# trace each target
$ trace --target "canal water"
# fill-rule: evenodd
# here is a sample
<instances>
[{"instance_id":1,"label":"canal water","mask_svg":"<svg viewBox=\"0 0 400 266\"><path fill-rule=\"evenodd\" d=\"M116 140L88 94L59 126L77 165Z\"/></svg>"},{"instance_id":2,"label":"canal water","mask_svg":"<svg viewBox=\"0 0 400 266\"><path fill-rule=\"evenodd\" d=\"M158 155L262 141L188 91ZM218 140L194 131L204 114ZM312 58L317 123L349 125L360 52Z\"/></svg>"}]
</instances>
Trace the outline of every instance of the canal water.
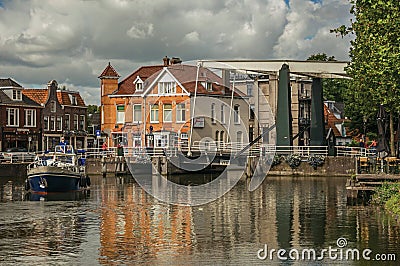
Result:
<instances>
[{"instance_id":1,"label":"canal water","mask_svg":"<svg viewBox=\"0 0 400 266\"><path fill-rule=\"evenodd\" d=\"M295 177L267 177L257 190L249 192L245 181L240 182L224 196L208 204L194 207L169 205L158 201L148 194L129 176L120 178L112 176L105 178L93 176L91 191L79 194L53 195L47 199L24 194L24 180L9 178L0 178L0 265L135 265L139 264L158 265L364 265L399 265L400 225L378 208L369 206L350 206L346 204L345 178ZM393 261L377 264L379 258ZM358 261L355 250L359 251Z\"/></svg>"}]
</instances>

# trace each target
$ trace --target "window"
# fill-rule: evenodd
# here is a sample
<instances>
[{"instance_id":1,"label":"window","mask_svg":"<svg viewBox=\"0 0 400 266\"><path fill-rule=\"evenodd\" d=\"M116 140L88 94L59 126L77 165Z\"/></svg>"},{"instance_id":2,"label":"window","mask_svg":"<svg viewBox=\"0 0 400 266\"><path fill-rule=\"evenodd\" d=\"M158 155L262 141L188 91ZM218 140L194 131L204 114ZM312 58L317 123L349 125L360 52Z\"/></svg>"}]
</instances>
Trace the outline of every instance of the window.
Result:
<instances>
[{"instance_id":1,"label":"window","mask_svg":"<svg viewBox=\"0 0 400 266\"><path fill-rule=\"evenodd\" d=\"M61 116L57 116L56 121L56 130L58 131L62 131L62 118Z\"/></svg>"},{"instance_id":2,"label":"window","mask_svg":"<svg viewBox=\"0 0 400 266\"><path fill-rule=\"evenodd\" d=\"M206 82L205 86L206 84L206 90L208 91L212 91L213 90L212 83L210 82Z\"/></svg>"},{"instance_id":3,"label":"window","mask_svg":"<svg viewBox=\"0 0 400 266\"><path fill-rule=\"evenodd\" d=\"M70 130L70 114L66 114L65 117L64 126L65 124L64 128L67 130Z\"/></svg>"},{"instance_id":4,"label":"window","mask_svg":"<svg viewBox=\"0 0 400 266\"><path fill-rule=\"evenodd\" d=\"M123 105L118 105L117 108L117 112L116 123L119 124L123 124L125 121L125 106Z\"/></svg>"},{"instance_id":5,"label":"window","mask_svg":"<svg viewBox=\"0 0 400 266\"><path fill-rule=\"evenodd\" d=\"M29 109L25 110L25 126L30 127L35 127L36 125L36 110L32 109Z\"/></svg>"},{"instance_id":6,"label":"window","mask_svg":"<svg viewBox=\"0 0 400 266\"><path fill-rule=\"evenodd\" d=\"M19 109L17 108L8 108L6 109L7 117L7 126L19 126Z\"/></svg>"},{"instance_id":7,"label":"window","mask_svg":"<svg viewBox=\"0 0 400 266\"><path fill-rule=\"evenodd\" d=\"M155 105L151 105L150 118L150 122L154 123L158 123L159 121L159 108L158 104L153 104Z\"/></svg>"},{"instance_id":8,"label":"window","mask_svg":"<svg viewBox=\"0 0 400 266\"><path fill-rule=\"evenodd\" d=\"M70 98L71 105L77 105L77 99L75 95L69 94L69 98Z\"/></svg>"},{"instance_id":9,"label":"window","mask_svg":"<svg viewBox=\"0 0 400 266\"><path fill-rule=\"evenodd\" d=\"M251 83L247 83L247 96L252 96L253 94L253 84Z\"/></svg>"},{"instance_id":10,"label":"window","mask_svg":"<svg viewBox=\"0 0 400 266\"><path fill-rule=\"evenodd\" d=\"M73 123L74 127L73 128L74 130L78 130L78 115L76 114L74 114L74 119Z\"/></svg>"},{"instance_id":11,"label":"window","mask_svg":"<svg viewBox=\"0 0 400 266\"><path fill-rule=\"evenodd\" d=\"M234 122L235 124L239 124L240 123L239 114L239 107L240 107L239 105L235 105L234 108Z\"/></svg>"},{"instance_id":12,"label":"window","mask_svg":"<svg viewBox=\"0 0 400 266\"><path fill-rule=\"evenodd\" d=\"M85 130L85 115L80 115L79 124L79 130Z\"/></svg>"},{"instance_id":13,"label":"window","mask_svg":"<svg viewBox=\"0 0 400 266\"><path fill-rule=\"evenodd\" d=\"M172 122L172 105L170 104L164 104L163 107L163 112L164 110L163 117L163 121L166 122Z\"/></svg>"},{"instance_id":14,"label":"window","mask_svg":"<svg viewBox=\"0 0 400 266\"><path fill-rule=\"evenodd\" d=\"M56 117L52 116L50 118L50 129L51 131L55 131L56 126L55 128L55 121L56 123L55 118Z\"/></svg>"},{"instance_id":15,"label":"window","mask_svg":"<svg viewBox=\"0 0 400 266\"><path fill-rule=\"evenodd\" d=\"M44 125L44 130L49 130L49 118L50 117L46 116L44 118L44 124L43 127Z\"/></svg>"},{"instance_id":16,"label":"window","mask_svg":"<svg viewBox=\"0 0 400 266\"><path fill-rule=\"evenodd\" d=\"M223 103L221 106L221 124L224 124L225 122L224 106L224 105Z\"/></svg>"},{"instance_id":17,"label":"window","mask_svg":"<svg viewBox=\"0 0 400 266\"><path fill-rule=\"evenodd\" d=\"M185 103L179 103L181 104L177 104L176 109L176 118L177 122L185 122L186 120L185 116L186 110Z\"/></svg>"},{"instance_id":18,"label":"window","mask_svg":"<svg viewBox=\"0 0 400 266\"><path fill-rule=\"evenodd\" d=\"M212 103L211 106L211 121L214 125L216 123L215 118L215 103Z\"/></svg>"},{"instance_id":19,"label":"window","mask_svg":"<svg viewBox=\"0 0 400 266\"><path fill-rule=\"evenodd\" d=\"M141 116L142 118L142 109L141 105L134 105L133 108L133 112L134 122L140 122L142 121Z\"/></svg>"},{"instance_id":20,"label":"window","mask_svg":"<svg viewBox=\"0 0 400 266\"><path fill-rule=\"evenodd\" d=\"M54 113L56 112L56 102L55 101L51 101L50 106L51 104L50 109L51 107L51 112Z\"/></svg>"},{"instance_id":21,"label":"window","mask_svg":"<svg viewBox=\"0 0 400 266\"><path fill-rule=\"evenodd\" d=\"M250 120L254 120L255 118L255 106L254 104L250 104L249 109L249 118Z\"/></svg>"},{"instance_id":22,"label":"window","mask_svg":"<svg viewBox=\"0 0 400 266\"><path fill-rule=\"evenodd\" d=\"M158 93L161 94L172 94L176 93L176 87L174 82L159 82L158 87Z\"/></svg>"},{"instance_id":23,"label":"window","mask_svg":"<svg viewBox=\"0 0 400 266\"><path fill-rule=\"evenodd\" d=\"M181 133L180 138L182 139L186 139L184 140L188 139L188 134L186 133Z\"/></svg>"},{"instance_id":24,"label":"window","mask_svg":"<svg viewBox=\"0 0 400 266\"><path fill-rule=\"evenodd\" d=\"M136 91L143 91L143 82L138 81L135 85Z\"/></svg>"},{"instance_id":25,"label":"window","mask_svg":"<svg viewBox=\"0 0 400 266\"><path fill-rule=\"evenodd\" d=\"M237 143L242 143L243 139L242 141L242 134L243 136L242 131L238 131L237 134Z\"/></svg>"},{"instance_id":26,"label":"window","mask_svg":"<svg viewBox=\"0 0 400 266\"><path fill-rule=\"evenodd\" d=\"M13 91L12 99L15 100L21 101L22 99L22 97L21 90L15 89Z\"/></svg>"}]
</instances>

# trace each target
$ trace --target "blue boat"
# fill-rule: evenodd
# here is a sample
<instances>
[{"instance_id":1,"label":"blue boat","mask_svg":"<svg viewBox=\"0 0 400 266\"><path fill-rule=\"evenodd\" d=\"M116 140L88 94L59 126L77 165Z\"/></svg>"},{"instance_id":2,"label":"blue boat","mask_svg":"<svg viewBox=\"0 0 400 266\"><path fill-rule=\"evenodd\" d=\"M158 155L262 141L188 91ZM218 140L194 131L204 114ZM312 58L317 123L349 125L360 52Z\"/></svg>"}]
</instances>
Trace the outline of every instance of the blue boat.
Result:
<instances>
[{"instance_id":1,"label":"blue boat","mask_svg":"<svg viewBox=\"0 0 400 266\"><path fill-rule=\"evenodd\" d=\"M75 191L88 188L90 181L89 177L87 177L85 163L84 152L76 153L71 145L57 145L54 151L37 156L34 162L28 165L27 170L27 174L26 189L32 192L37 193L60 192L66 192Z\"/></svg>"}]
</instances>

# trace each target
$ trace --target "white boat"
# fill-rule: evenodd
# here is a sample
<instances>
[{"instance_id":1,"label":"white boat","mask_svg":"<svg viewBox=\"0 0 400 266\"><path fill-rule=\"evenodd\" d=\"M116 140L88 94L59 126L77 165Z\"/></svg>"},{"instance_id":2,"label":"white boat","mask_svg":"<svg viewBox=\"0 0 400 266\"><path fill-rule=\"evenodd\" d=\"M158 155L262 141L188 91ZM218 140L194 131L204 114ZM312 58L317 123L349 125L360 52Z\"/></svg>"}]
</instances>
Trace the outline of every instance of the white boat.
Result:
<instances>
[{"instance_id":1,"label":"white boat","mask_svg":"<svg viewBox=\"0 0 400 266\"><path fill-rule=\"evenodd\" d=\"M34 162L28 165L27 172L26 189L32 192L42 193L53 192L62 192L75 191L87 188L90 184L90 180L86 173L86 160L84 151L79 151L76 153L72 145L56 145L54 152L45 153L37 156Z\"/></svg>"}]
</instances>

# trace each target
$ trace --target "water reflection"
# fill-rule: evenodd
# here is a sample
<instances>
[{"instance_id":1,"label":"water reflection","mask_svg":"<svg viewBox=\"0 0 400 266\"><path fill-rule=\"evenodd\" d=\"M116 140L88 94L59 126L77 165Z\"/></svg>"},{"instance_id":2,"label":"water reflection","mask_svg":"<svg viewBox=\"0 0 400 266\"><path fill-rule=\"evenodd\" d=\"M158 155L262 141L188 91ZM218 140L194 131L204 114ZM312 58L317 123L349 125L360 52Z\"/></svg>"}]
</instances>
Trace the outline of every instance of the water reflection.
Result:
<instances>
[{"instance_id":1,"label":"water reflection","mask_svg":"<svg viewBox=\"0 0 400 266\"><path fill-rule=\"evenodd\" d=\"M377 208L369 206L347 206L346 202L345 179L341 178L293 177L268 177L259 189L252 192L247 191L248 183L244 180L222 197L211 203L195 207L167 205L156 200L145 192L129 177L92 177L90 196L82 200L31 202L22 200L23 182L1 182L0 225L0 253L1 263L33 264L32 262L50 263L119 265L144 263L189 265L194 264L270 264L271 260L261 261L257 258L257 251L267 243L270 248L301 249L308 248L321 249L330 246L336 247L336 241L340 236L347 239L349 248L370 248L375 253L397 253L400 240L398 223ZM326 258L318 264L349 264L349 261L330 261ZM365 261L353 262L353 264L365 265ZM284 264L301 264L305 262L292 262ZM275 258L274 264L282 263Z\"/></svg>"}]
</instances>

